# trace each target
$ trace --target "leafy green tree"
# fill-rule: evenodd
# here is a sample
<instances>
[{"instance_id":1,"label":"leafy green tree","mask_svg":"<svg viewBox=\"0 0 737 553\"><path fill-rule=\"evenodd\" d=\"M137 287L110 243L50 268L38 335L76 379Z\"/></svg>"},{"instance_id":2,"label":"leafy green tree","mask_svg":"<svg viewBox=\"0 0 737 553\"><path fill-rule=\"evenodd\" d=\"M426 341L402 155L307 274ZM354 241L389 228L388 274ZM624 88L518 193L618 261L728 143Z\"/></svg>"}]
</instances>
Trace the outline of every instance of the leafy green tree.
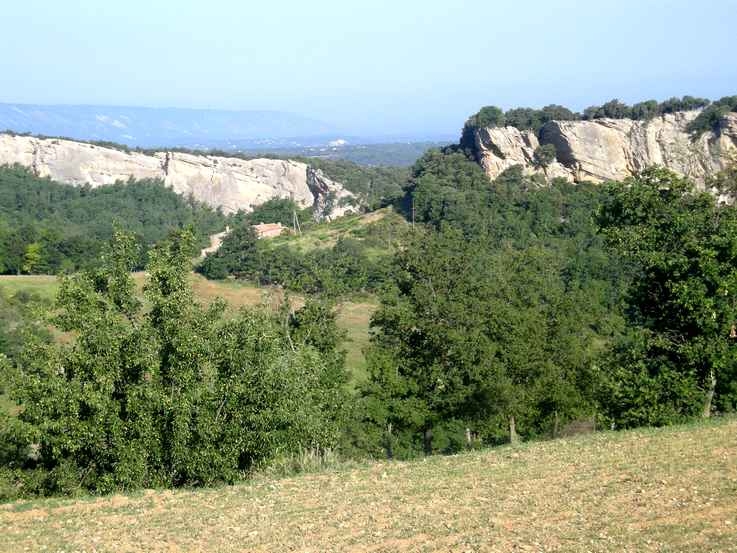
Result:
<instances>
[{"instance_id":1,"label":"leafy green tree","mask_svg":"<svg viewBox=\"0 0 737 553\"><path fill-rule=\"evenodd\" d=\"M216 251L207 255L203 262L199 265L198 270L205 276L212 279L222 279L232 274L243 275L252 275L258 264L258 253L257 243L258 239L255 231L250 223L246 222L236 226L223 238L220 248Z\"/></svg>"},{"instance_id":2,"label":"leafy green tree","mask_svg":"<svg viewBox=\"0 0 737 553\"><path fill-rule=\"evenodd\" d=\"M113 490L163 486L202 485L220 481L231 482L264 463L300 450L329 448L337 442L338 418L334 415L343 398L338 392L344 381L340 357L330 350L333 343L310 341L312 324L328 329L330 322L322 323L320 310L301 317L298 332L292 332L277 318L264 311L244 311L234 318L224 319L222 301L203 308L194 299L189 283L190 261L194 251L192 234L184 230L151 251L145 288L146 310L137 296L130 272L137 255L134 237L117 233L101 268L64 279L59 295L56 322L61 330L72 332L75 339L69 344L38 344L27 351L16 368L6 367L9 394L24 408L0 429L0 489L6 494L72 494L82 489L103 494Z\"/></svg>"},{"instance_id":3,"label":"leafy green tree","mask_svg":"<svg viewBox=\"0 0 737 553\"><path fill-rule=\"evenodd\" d=\"M545 169L552 163L555 161L557 153L554 144L544 144L537 147L534 152L534 162L537 167Z\"/></svg>"},{"instance_id":4,"label":"leafy green tree","mask_svg":"<svg viewBox=\"0 0 737 553\"><path fill-rule=\"evenodd\" d=\"M560 105L551 104L542 108L541 110L541 119L543 123L550 121L567 121L580 119L580 114L576 113L565 107Z\"/></svg>"},{"instance_id":5,"label":"leafy green tree","mask_svg":"<svg viewBox=\"0 0 737 553\"><path fill-rule=\"evenodd\" d=\"M628 347L619 349L612 362L613 370L610 408L614 418L623 425L671 423L700 413L707 418L714 409L735 409L734 382L737 375L737 349L733 338L737 312L737 216L733 206L719 203L713 195L695 190L693 183L664 169L653 168L619 186L611 186L611 198L601 209L600 222L608 244L637 270L628 293L628 319L632 329Z\"/></svg>"},{"instance_id":6,"label":"leafy green tree","mask_svg":"<svg viewBox=\"0 0 737 553\"><path fill-rule=\"evenodd\" d=\"M480 109L473 119L473 124L480 128L484 127L503 126L505 125L505 116L502 110L495 106L485 106Z\"/></svg>"},{"instance_id":7,"label":"leafy green tree","mask_svg":"<svg viewBox=\"0 0 737 553\"><path fill-rule=\"evenodd\" d=\"M640 102L633 105L631 109L631 114L633 119L646 120L656 116L660 113L658 101L654 100L647 100L649 101Z\"/></svg>"},{"instance_id":8,"label":"leafy green tree","mask_svg":"<svg viewBox=\"0 0 737 553\"><path fill-rule=\"evenodd\" d=\"M292 227L296 214L298 222L302 225L312 220L312 211L311 207L301 208L292 200L283 198L273 198L260 205L255 207L253 211L243 216L243 220L251 224L270 223L280 223L287 227Z\"/></svg>"},{"instance_id":9,"label":"leafy green tree","mask_svg":"<svg viewBox=\"0 0 737 553\"><path fill-rule=\"evenodd\" d=\"M22 269L24 273L29 274L35 273L41 267L43 260L43 254L41 244L34 242L26 246L23 259Z\"/></svg>"},{"instance_id":10,"label":"leafy green tree","mask_svg":"<svg viewBox=\"0 0 737 553\"><path fill-rule=\"evenodd\" d=\"M584 110L584 118L588 119L611 118L615 119L632 118L632 110L628 105L616 99L613 99L600 106L593 106Z\"/></svg>"},{"instance_id":11,"label":"leafy green tree","mask_svg":"<svg viewBox=\"0 0 737 553\"><path fill-rule=\"evenodd\" d=\"M522 130L533 130L537 131L543 124L542 111L529 108L515 108L507 111L504 115L504 121L507 126L512 126Z\"/></svg>"},{"instance_id":12,"label":"leafy green tree","mask_svg":"<svg viewBox=\"0 0 737 553\"><path fill-rule=\"evenodd\" d=\"M419 447L420 437L426 454L435 449L451 451L465 445L463 428L470 428L486 442L500 442L506 435L514 439L518 431L526 437L552 432L555 418L565 421L594 413L593 396L598 379L593 360L598 354L586 344L594 337L593 318L584 292L576 287L566 287L558 272L548 270L552 266L561 269L565 261L539 249L517 252L507 249L490 253L482 240L467 240L459 230L445 228L438 232L421 233L397 256L394 286L388 291L372 321L375 332L369 356L370 378L363 391L364 414L375 435L393 436L393 454L408 455Z\"/></svg>"}]
</instances>

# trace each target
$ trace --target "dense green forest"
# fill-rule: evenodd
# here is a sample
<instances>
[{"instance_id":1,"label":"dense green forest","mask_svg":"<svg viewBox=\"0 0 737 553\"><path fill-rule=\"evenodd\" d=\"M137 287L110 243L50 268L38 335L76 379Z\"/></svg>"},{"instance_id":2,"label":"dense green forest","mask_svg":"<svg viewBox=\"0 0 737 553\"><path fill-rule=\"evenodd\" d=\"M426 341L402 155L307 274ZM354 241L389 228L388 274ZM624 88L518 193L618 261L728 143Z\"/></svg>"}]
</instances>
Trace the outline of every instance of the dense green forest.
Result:
<instances>
[{"instance_id":1,"label":"dense green forest","mask_svg":"<svg viewBox=\"0 0 737 553\"><path fill-rule=\"evenodd\" d=\"M575 422L618 427L674 423L696 416L735 410L737 403L737 361L734 337L737 265L737 211L664 169L651 169L625 183L598 186L555 181L547 187L513 167L489 185L479 167L454 148L429 153L417 164L407 198L417 219L427 224L395 258L389 284L373 321L375 334L369 355L370 377L360 401L362 432L355 435L359 449L380 446L398 457L433 451L454 451L469 445L468 435L484 443L556 435ZM711 182L724 191L736 184L734 171Z\"/></svg>"},{"instance_id":2,"label":"dense green forest","mask_svg":"<svg viewBox=\"0 0 737 553\"><path fill-rule=\"evenodd\" d=\"M51 341L24 298L5 298L0 305L6 319L25 321L18 330L3 335L7 353L1 360L5 393L21 410L0 414L0 498L233 482L285 457L303 454L403 458L525 440L553 438L582 430L670 424L737 410L737 209L666 169L650 168L624 182L601 185L546 182L513 166L492 182L459 145L427 152L412 168L390 213L358 225L356 217L315 226L316 234L342 229L318 248L303 235L258 241L250 224L255 220L287 222L297 210L286 200L270 201L252 215L239 214L220 250L206 258L197 269L211 278L239 277L298 290L308 296L305 307L260 308L227 315L222 304L200 307L187 281L196 238L189 230L170 233L148 252L144 303L134 292L130 271L142 260L142 240L129 232L115 231L99 262L65 279L48 321L68 339ZM380 304L373 317L367 377L349 388L333 302L342 294L373 291ZM722 193L737 190L737 169L716 175L707 186Z\"/></svg>"},{"instance_id":3,"label":"dense green forest","mask_svg":"<svg viewBox=\"0 0 737 553\"><path fill-rule=\"evenodd\" d=\"M0 167L0 274L46 274L77 270L97 263L103 247L111 238L115 228L132 232L141 246L135 268L141 268L145 262L146 252L152 245L166 237L171 230L187 226L193 227L196 242L200 245L207 245L207 235L223 230L227 218L221 213L191 199L184 198L157 182L145 181L122 183L93 189L89 187L74 187L35 177L25 169L18 167Z\"/></svg>"}]
</instances>

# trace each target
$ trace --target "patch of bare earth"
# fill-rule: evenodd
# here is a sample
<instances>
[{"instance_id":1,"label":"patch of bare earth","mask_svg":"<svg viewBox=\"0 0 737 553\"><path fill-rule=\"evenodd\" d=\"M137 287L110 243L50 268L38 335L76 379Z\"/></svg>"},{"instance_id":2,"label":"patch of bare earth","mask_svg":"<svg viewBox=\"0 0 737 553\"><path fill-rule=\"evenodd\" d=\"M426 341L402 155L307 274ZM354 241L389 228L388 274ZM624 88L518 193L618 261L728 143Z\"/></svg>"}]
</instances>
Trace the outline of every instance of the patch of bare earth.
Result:
<instances>
[{"instance_id":1,"label":"patch of bare earth","mask_svg":"<svg viewBox=\"0 0 737 553\"><path fill-rule=\"evenodd\" d=\"M190 491L165 491L87 500L50 500L0 506L0 550L5 551L345 551L368 552L411 551L579 551L583 552L696 551L701 553L737 551L737 422L733 419L714 424L660 430L601 434L405 463L376 463L367 468L337 471L280 480L256 480L245 485Z\"/></svg>"}]
</instances>

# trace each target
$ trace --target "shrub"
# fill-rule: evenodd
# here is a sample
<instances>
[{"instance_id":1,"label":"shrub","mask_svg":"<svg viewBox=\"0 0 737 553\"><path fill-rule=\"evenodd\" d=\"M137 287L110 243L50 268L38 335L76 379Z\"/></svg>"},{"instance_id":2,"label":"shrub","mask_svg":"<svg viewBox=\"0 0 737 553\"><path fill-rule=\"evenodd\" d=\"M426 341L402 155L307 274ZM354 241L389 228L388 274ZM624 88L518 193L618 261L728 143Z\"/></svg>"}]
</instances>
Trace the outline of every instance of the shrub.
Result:
<instances>
[{"instance_id":1,"label":"shrub","mask_svg":"<svg viewBox=\"0 0 737 553\"><path fill-rule=\"evenodd\" d=\"M77 337L71 344L36 345L24 356L24 362L15 368L7 366L10 395L24 407L15 419L4 418L0 427L0 500L20 495L73 494L80 490L101 493L145 487L204 485L220 481L231 482L278 456L333 447L336 442L344 379L342 357L333 352L334 341L309 342L311 325L319 326L322 337L329 336L335 321L316 309L294 320L262 311L243 311L233 319L223 319L224 305L218 302L205 309L194 300L188 277L192 245L192 234L183 231L152 251L145 290L146 310L135 295L130 271L135 254L132 237L118 233L102 268L64 279L59 295L56 325Z\"/></svg>"}]
</instances>

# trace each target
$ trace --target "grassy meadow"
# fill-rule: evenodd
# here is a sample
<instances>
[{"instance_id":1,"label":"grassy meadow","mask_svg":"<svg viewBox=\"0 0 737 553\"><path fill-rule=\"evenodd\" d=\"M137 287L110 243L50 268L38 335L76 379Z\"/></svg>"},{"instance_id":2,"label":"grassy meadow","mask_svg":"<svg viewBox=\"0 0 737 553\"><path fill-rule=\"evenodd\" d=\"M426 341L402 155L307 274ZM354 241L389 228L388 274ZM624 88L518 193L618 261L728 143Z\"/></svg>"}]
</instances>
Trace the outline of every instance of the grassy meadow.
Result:
<instances>
[{"instance_id":1,"label":"grassy meadow","mask_svg":"<svg viewBox=\"0 0 737 553\"><path fill-rule=\"evenodd\" d=\"M37 500L0 506L0 551L113 551L268 551L355 552L429 551L712 552L737 552L737 419L728 418L678 427L601 433L408 462L380 462L340 466L286 479L264 474L245 484L214 489L154 491L98 498Z\"/></svg>"}]
</instances>

